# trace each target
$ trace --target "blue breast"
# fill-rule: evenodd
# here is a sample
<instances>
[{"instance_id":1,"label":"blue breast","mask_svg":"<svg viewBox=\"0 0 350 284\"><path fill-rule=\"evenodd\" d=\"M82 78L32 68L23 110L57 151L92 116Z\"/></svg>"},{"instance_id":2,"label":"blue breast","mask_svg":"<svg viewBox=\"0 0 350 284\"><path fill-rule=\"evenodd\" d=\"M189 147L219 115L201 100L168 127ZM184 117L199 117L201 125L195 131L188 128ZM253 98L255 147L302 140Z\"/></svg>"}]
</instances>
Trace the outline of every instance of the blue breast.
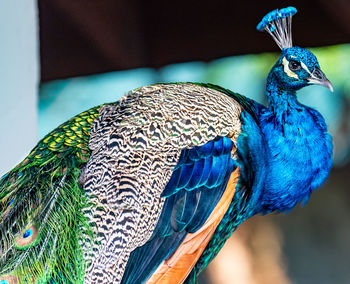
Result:
<instances>
[{"instance_id":1,"label":"blue breast","mask_svg":"<svg viewBox=\"0 0 350 284\"><path fill-rule=\"evenodd\" d=\"M322 184L328 175L332 164L332 137L328 134L325 122L322 116L315 110L299 104L297 108L291 109L281 125L273 123L274 116L268 110L262 112L260 116L261 122L261 127L266 139L270 155L269 162L268 171L261 200L264 212L267 213L275 210L279 211L290 210L299 202L306 202L313 191Z\"/></svg>"}]
</instances>

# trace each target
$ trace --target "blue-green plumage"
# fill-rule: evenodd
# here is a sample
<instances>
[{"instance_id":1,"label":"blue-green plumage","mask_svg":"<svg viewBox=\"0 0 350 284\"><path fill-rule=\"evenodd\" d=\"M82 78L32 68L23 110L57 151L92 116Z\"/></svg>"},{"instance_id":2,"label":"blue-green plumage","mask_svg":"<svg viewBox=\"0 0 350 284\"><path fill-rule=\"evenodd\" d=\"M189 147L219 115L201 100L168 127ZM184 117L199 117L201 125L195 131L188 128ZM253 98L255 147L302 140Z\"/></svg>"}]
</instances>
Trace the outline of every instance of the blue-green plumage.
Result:
<instances>
[{"instance_id":1,"label":"blue-green plumage","mask_svg":"<svg viewBox=\"0 0 350 284\"><path fill-rule=\"evenodd\" d=\"M95 108L81 114L57 128L43 139L26 159L0 181L0 235L0 281L23 281L28 278L39 283L143 283L154 276L164 263L176 255L176 261L201 249L197 259L185 262L188 268L178 281L194 282L197 276L217 254L227 239L242 222L253 215L274 212L289 211L299 203L305 203L313 191L323 183L329 173L332 162L332 141L323 118L317 111L299 103L296 96L296 91L311 84L320 84L332 90L332 86L323 73L315 56L304 48L292 47L289 19L297 12L294 7L269 12L257 27L270 33L282 50L282 54L268 75L266 89L268 107L216 85L192 83L159 84L134 90L119 102ZM206 225L214 232L207 241L200 233ZM218 205L224 199L228 202L224 212L220 216ZM195 245L188 240L189 236L201 237ZM230 181L235 172L239 178L237 184ZM185 241L193 247L178 250ZM163 279L171 281L170 276L165 273Z\"/></svg>"}]
</instances>

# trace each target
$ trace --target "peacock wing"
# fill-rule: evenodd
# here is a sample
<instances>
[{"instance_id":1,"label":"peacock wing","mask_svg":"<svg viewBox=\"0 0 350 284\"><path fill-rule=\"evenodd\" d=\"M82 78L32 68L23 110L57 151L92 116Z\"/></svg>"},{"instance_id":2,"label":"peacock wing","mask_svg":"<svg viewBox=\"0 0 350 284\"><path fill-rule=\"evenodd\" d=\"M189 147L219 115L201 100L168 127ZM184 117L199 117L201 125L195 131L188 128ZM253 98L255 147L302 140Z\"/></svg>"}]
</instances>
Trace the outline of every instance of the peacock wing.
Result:
<instances>
[{"instance_id":1,"label":"peacock wing","mask_svg":"<svg viewBox=\"0 0 350 284\"><path fill-rule=\"evenodd\" d=\"M243 107L235 100L213 88L188 83L184 84L166 84L143 87L130 93L121 100L118 106L103 106L93 128L90 141L91 157L82 175L83 185L93 205L85 214L97 238L93 244L83 244L86 249L85 259L87 264L85 279L87 283L110 283L114 282L139 283L146 280L164 260L180 246L189 234L198 232L210 218L216 221L222 213L215 214L214 209L223 196L229 182L230 186L230 194L225 195L225 201L232 199L237 172L228 183L234 168L232 156L234 152L234 142L240 131L240 113ZM208 233L204 233L200 238L208 239ZM214 227L211 223L209 231L213 232Z\"/></svg>"},{"instance_id":2,"label":"peacock wing","mask_svg":"<svg viewBox=\"0 0 350 284\"><path fill-rule=\"evenodd\" d=\"M177 165L162 194L166 199L156 227L151 238L145 245L134 250L131 254L122 283L149 283L181 283L186 278L201 255L218 225L226 212L235 192L235 188L239 175L239 170L234 163L235 147L233 142L229 137L218 137L202 146L196 146L190 149L183 150Z\"/></svg>"}]
</instances>

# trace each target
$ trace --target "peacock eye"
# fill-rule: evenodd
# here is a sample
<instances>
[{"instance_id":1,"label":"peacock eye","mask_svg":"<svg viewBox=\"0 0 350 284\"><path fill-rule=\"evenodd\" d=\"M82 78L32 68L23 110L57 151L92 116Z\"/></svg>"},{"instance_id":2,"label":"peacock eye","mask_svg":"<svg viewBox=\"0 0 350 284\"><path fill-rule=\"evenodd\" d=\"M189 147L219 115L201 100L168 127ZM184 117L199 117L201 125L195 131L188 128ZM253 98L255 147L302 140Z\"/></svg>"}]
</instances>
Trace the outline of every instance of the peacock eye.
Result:
<instances>
[{"instance_id":1,"label":"peacock eye","mask_svg":"<svg viewBox=\"0 0 350 284\"><path fill-rule=\"evenodd\" d=\"M39 241L38 229L33 225L32 226L25 228L18 236L15 241L15 245L17 249L25 249L34 245Z\"/></svg>"},{"instance_id":2,"label":"peacock eye","mask_svg":"<svg viewBox=\"0 0 350 284\"><path fill-rule=\"evenodd\" d=\"M30 229L26 230L22 235L22 238L25 238L23 239L27 238L33 234L33 233L32 229Z\"/></svg>"},{"instance_id":3,"label":"peacock eye","mask_svg":"<svg viewBox=\"0 0 350 284\"><path fill-rule=\"evenodd\" d=\"M301 65L298 61L292 60L289 62L289 69L292 71L296 71L300 70L301 66Z\"/></svg>"}]
</instances>

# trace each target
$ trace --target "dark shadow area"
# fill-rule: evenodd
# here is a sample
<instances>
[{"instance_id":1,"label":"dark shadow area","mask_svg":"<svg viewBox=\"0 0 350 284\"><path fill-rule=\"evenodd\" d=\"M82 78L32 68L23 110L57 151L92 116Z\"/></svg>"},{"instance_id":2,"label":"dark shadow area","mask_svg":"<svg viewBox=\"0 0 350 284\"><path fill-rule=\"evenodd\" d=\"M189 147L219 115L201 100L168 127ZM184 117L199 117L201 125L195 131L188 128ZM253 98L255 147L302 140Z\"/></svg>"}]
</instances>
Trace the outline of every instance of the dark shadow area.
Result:
<instances>
[{"instance_id":1,"label":"dark shadow area","mask_svg":"<svg viewBox=\"0 0 350 284\"><path fill-rule=\"evenodd\" d=\"M276 51L276 46L267 35L256 31L255 27L259 21L268 11L292 5L299 10L293 24L294 41L296 45L312 47L350 42L350 25L348 19L350 12L350 2L346 0L329 1L325 0L265 1L229 1L225 0L209 1L180 0L176 1L108 0L57 0L45 1L39 0L41 75L42 81L141 67L149 67L158 68L167 64L197 60L204 61L232 55Z\"/></svg>"}]
</instances>

